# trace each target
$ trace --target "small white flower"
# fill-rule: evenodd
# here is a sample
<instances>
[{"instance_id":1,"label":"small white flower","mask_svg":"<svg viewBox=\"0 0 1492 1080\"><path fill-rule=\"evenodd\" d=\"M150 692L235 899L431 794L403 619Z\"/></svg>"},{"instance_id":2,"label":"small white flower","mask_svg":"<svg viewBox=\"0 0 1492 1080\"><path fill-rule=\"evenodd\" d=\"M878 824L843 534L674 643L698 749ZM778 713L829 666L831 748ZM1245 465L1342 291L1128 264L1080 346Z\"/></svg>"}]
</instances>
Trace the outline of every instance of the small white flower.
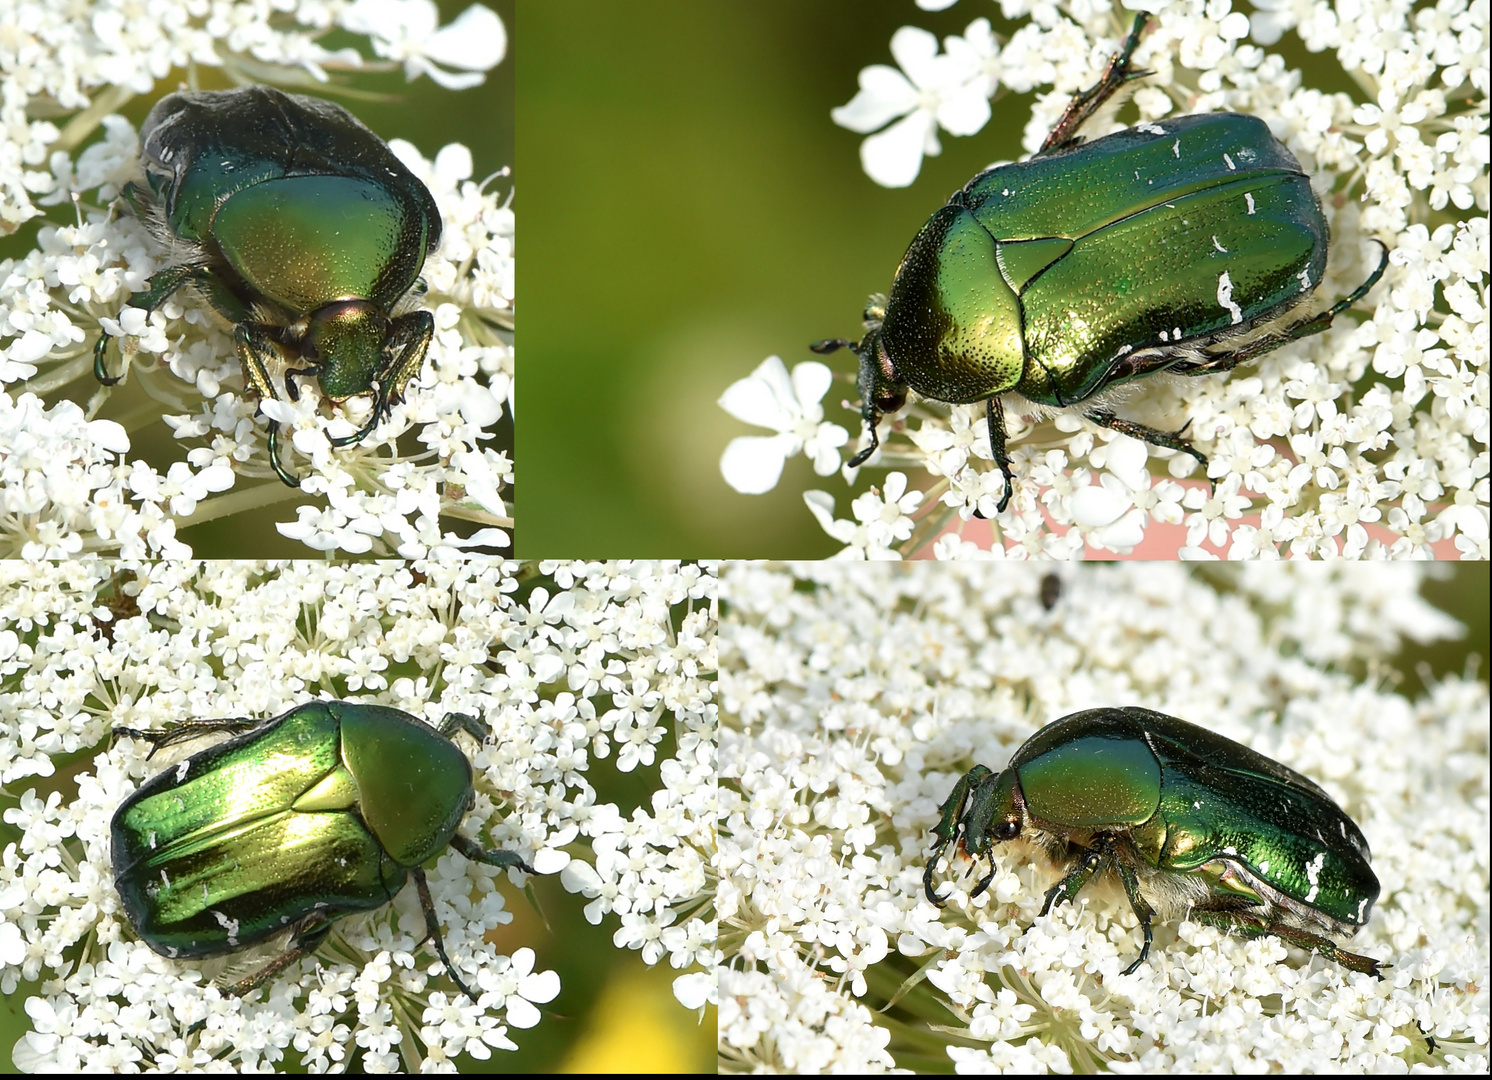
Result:
<instances>
[{"instance_id":1,"label":"small white flower","mask_svg":"<svg viewBox=\"0 0 1492 1080\"><path fill-rule=\"evenodd\" d=\"M954 135L970 135L981 129L990 118L988 83L976 52L960 48L939 56L937 37L916 27L902 27L892 36L891 51L901 69L876 64L860 71L858 92L850 102L831 111L834 123L861 133L876 131L893 120L897 121L861 143L861 157L867 176L886 187L906 187L918 176L923 155L939 155L941 148L936 135L939 125Z\"/></svg>"},{"instance_id":2,"label":"small white flower","mask_svg":"<svg viewBox=\"0 0 1492 1080\"><path fill-rule=\"evenodd\" d=\"M790 377L781 359L772 355L749 376L730 385L719 400L720 407L741 421L778 431L776 436L744 436L733 439L722 455L720 466L725 480L740 493L761 494L775 487L787 459L803 451L812 461L817 475L832 475L840 466L839 448L848 442L848 432L838 425L823 421L822 399L832 385L832 373L827 366L814 360L796 364Z\"/></svg>"},{"instance_id":3,"label":"small white flower","mask_svg":"<svg viewBox=\"0 0 1492 1080\"><path fill-rule=\"evenodd\" d=\"M423 74L448 89L456 90L482 84L486 72L497 65L506 53L507 33L498 15L479 3L471 5L446 27L439 27L439 11L430 0L357 0L341 13L340 21L346 30L369 35L378 56L403 62L408 80ZM465 74L452 73L439 65L463 70Z\"/></svg>"},{"instance_id":4,"label":"small white flower","mask_svg":"<svg viewBox=\"0 0 1492 1080\"><path fill-rule=\"evenodd\" d=\"M907 477L894 471L886 476L884 496L874 488L856 497L850 506L856 521L833 518L834 499L825 492L812 490L804 493L805 502L827 533L847 546L833 558L856 560L895 560L901 557L892 545L909 538L913 525L910 515L918 509L924 496L920 491L907 491Z\"/></svg>"}]
</instances>

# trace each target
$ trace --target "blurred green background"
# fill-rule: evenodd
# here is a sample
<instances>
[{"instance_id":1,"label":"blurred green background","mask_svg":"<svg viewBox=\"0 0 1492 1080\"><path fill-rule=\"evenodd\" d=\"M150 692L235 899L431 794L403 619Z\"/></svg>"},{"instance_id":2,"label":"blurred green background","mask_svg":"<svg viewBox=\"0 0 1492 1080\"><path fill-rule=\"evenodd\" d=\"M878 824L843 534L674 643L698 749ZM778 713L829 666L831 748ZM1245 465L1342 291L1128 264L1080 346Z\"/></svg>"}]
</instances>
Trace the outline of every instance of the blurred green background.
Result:
<instances>
[{"instance_id":1,"label":"blurred green background","mask_svg":"<svg viewBox=\"0 0 1492 1080\"><path fill-rule=\"evenodd\" d=\"M810 487L831 492L843 517L850 497L838 476L820 479L802 456L790 461L778 488L765 496L738 495L721 480L718 459L731 437L768 433L735 420L715 405L722 392L773 353L791 367L810 358L809 341L861 335L860 315L868 293L886 290L906 246L931 212L978 171L996 160L1019 158L1031 97L1002 97L987 128L969 139L941 136L943 148L907 190L883 190L863 174L858 156L862 136L832 124L829 110L852 99L862 67L892 63L889 39L904 23L951 35L983 15L1004 35L1014 29L991 3L962 3L936 14L903 2L770 0L703 4L679 0L548 0L519 7L519 186L524 212L522 371L524 416L518 425L518 473L524 492L517 551L522 556L824 557L839 548L810 517L800 494ZM858 395L848 378L825 395L827 417L858 436L859 418L838 405ZM1292 34L1279 46L1293 65L1312 62ZM826 362L848 374L854 357L841 351ZM885 474L873 469L856 486L862 490Z\"/></svg>"},{"instance_id":2,"label":"blurred green background","mask_svg":"<svg viewBox=\"0 0 1492 1080\"><path fill-rule=\"evenodd\" d=\"M471 149L475 182L514 163L515 97L515 0L481 0L500 16L508 33L508 53L479 86L459 91L446 90L425 76L409 83L400 67L390 72L362 73L332 72L333 85L289 89L330 98L348 109L384 139L404 138L431 159L447 143L459 142ZM295 520L291 507L309 498L298 494L295 500L182 529L179 535L202 558L307 557L310 552L302 543L281 537L273 522ZM164 421L155 422L162 410L132 379L114 390L99 416L120 420L145 414L151 421L132 429L130 459L142 458L164 472L169 463L180 458L181 450ZM0 257L22 259L34 246L41 226L74 221L72 204L47 208L47 217L29 221L14 234L0 239ZM157 83L156 94L136 97L119 110L138 128L153 105L185 80L186 72L178 68ZM319 40L328 49L355 47L366 59L374 59L367 38L332 30ZM77 380L56 397L68 397L85 407L97 387L91 376ZM494 432L493 448L513 453L513 418L505 416ZM436 0L442 25L452 22L473 0ZM231 83L213 68L197 68L200 89L227 89ZM478 525L444 522L453 531L469 535ZM499 180L493 190L507 192L513 180ZM14 395L25 391L24 383L11 388ZM101 128L84 146L101 137ZM262 483L279 485L272 477Z\"/></svg>"}]
</instances>

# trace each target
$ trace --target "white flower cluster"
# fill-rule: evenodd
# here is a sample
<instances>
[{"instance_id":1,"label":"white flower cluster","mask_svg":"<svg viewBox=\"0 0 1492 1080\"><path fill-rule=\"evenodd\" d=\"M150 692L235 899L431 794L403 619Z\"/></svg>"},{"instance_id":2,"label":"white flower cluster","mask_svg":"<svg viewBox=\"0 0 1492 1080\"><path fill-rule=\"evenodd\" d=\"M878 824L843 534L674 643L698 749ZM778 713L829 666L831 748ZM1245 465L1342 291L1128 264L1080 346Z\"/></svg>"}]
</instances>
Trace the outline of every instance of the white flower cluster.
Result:
<instances>
[{"instance_id":1,"label":"white flower cluster","mask_svg":"<svg viewBox=\"0 0 1492 1080\"><path fill-rule=\"evenodd\" d=\"M452 710L477 716L493 737L472 753L477 798L461 829L484 846L518 851L542 874L559 874L567 890L599 898L586 917L622 916L617 942L691 972L676 980L681 1001L693 1009L710 997L716 962L714 924L705 920L715 817L714 578L708 568L664 563L531 565L473 560L406 564L78 562L0 566L0 784L42 776L48 795L25 789L3 818L23 836L0 852L0 993L15 994L20 979L42 982L25 1006L34 1027L13 1050L23 1071L275 1068L291 1053L311 1072L348 1067L350 1054L365 1071L450 1070L455 1056L515 1048L508 1029L533 1027L561 988L554 972L536 971L532 949L496 956L482 936L512 919L494 879L506 872L448 853L427 873L448 952L481 1001L432 989L431 975L441 977L412 888L387 908L336 922L329 943L243 1001L206 984L223 973L224 961L173 961L155 954L128 929L112 884L108 829L115 809L141 781L200 745L149 760L144 742L120 739L57 784L57 758L101 746L116 726L158 729L185 718L270 717L312 697L345 697L402 708L433 723ZM609 759L620 772L656 765L660 779L647 807L626 815L598 799L590 781ZM258 970L280 945L235 961L234 978Z\"/></svg>"},{"instance_id":2,"label":"white flower cluster","mask_svg":"<svg viewBox=\"0 0 1492 1080\"><path fill-rule=\"evenodd\" d=\"M115 110L135 94L149 94L173 68L219 67L240 82L279 76L293 90L335 68L375 68L401 61L410 77L424 73L448 86L473 85L505 55L507 32L491 10L476 4L443 29L431 0L337 0L293 5L294 25L262 3L201 4L164 0L148 5L102 0L82 19L76 4L0 2L0 23L12 28L5 49L23 60L5 65L0 120L10 135L0 156L0 226L11 232L50 205L67 204L67 224L44 224L29 255L0 263L0 552L34 558L64 558L85 550L129 556L189 556L177 528L296 499L294 488L230 492L240 474L269 477L262 414L281 423L285 455L304 477L303 492L323 496L277 528L315 550L414 558L511 545L508 496L514 478L511 457L482 444L494 423L513 408L514 216L509 197L473 180L470 152L455 143L428 160L398 139L390 147L430 189L443 218L442 242L423 267L436 328L425 369L389 418L357 446L334 449L328 439L356 432L370 407L366 396L347 401L329 422L313 382L299 400L259 401L244 394L234 344L201 303L178 295L150 315L123 302L174 257L152 243L135 217L107 206L136 169L137 133ZM129 456L131 431L115 422L94 419L106 396L92 380L92 349L108 327L110 371L122 368L165 408L182 456L163 472ZM316 39L334 26L366 35L383 61L365 62L353 48L327 52ZM27 114L40 103L81 112L65 129ZM95 389L86 411L54 395L80 380ZM401 455L396 440L410 429L418 433L419 457ZM105 134L74 159L71 154L101 123ZM441 526L472 521L480 528L464 538ZM158 423L159 412L136 410L133 426Z\"/></svg>"},{"instance_id":3,"label":"white flower cluster","mask_svg":"<svg viewBox=\"0 0 1492 1080\"><path fill-rule=\"evenodd\" d=\"M1457 634L1459 626L1420 599L1415 570L1289 563L1209 575L1169 563L1123 564L1064 572L1059 596L1034 568L967 564L849 565L827 562L789 566L729 564L722 570L719 915L727 959L721 973L720 1055L738 1071L937 1070L952 1061L963 1072L1383 1072L1425 1061L1472 1073L1487 1070L1488 684L1473 678L1447 677L1414 701L1393 692L1379 662L1406 638L1425 641ZM1365 830L1382 891L1369 923L1348 947L1390 963L1381 982L1266 937L1245 941L1190 920L1157 923L1150 958L1130 977L1119 974L1138 954L1142 935L1121 889L1095 883L1047 918L1037 918L1053 869L996 843L990 889L972 901L972 864L949 850L934 880L947 906L929 904L922 881L934 823L955 781L976 762L997 770L1036 728L1080 708L1140 704L1211 728L1295 768L1322 785Z\"/></svg>"},{"instance_id":4,"label":"white flower cluster","mask_svg":"<svg viewBox=\"0 0 1492 1080\"><path fill-rule=\"evenodd\" d=\"M899 69L877 64L861 72L859 94L833 114L836 123L867 133L861 157L871 179L892 187L913 183L924 155L939 152L938 130L967 136L986 126L995 94L1056 87L1036 100L1023 142L1035 152L1075 92L1092 84L1140 7L1156 11L1135 62L1151 72L1132 94L1143 121L1224 110L1261 116L1311 175L1332 230L1331 260L1317 302L1350 294L1376 264L1375 237L1389 245L1392 260L1383 280L1355 309L1371 316L1364 325L1345 314L1331 330L1267 354L1222 378L1153 376L1130 385L1117 411L1145 425L1170 430L1183 424L1209 458L1210 489L1189 457L1012 397L1006 400L1015 493L1004 513L997 513L1005 482L991 459L983 404L946 406L918 398L884 432L874 464L927 472L925 514L896 550L905 556L947 529L940 558L979 556L975 543L958 539L976 513L995 522L994 551L1013 557L1080 558L1085 549L1126 553L1140 544L1150 521L1186 527L1176 555L1185 558L1353 557L1360 558L1489 557L1488 379L1489 15L1487 0L1339 0L1273 0L1248 17L1225 0L1147 0L1118 7L1096 0L1001 0L1005 18L1031 17L1003 46L984 17L942 43L918 28L902 27L890 42ZM774 487L786 455L808 452L819 475L831 475L849 432L821 419L829 379L813 361L794 368L791 406L745 410L732 404L763 400L764 368L731 387L721 402L734 416L792 437L733 442L721 464L728 483L748 494ZM1331 55L1374 103L1311 87ZM1265 50L1291 29L1319 59L1302 73ZM808 492L810 505L832 536L845 539L815 505L830 495ZM1151 476L1151 457L1165 461L1169 477Z\"/></svg>"}]
</instances>

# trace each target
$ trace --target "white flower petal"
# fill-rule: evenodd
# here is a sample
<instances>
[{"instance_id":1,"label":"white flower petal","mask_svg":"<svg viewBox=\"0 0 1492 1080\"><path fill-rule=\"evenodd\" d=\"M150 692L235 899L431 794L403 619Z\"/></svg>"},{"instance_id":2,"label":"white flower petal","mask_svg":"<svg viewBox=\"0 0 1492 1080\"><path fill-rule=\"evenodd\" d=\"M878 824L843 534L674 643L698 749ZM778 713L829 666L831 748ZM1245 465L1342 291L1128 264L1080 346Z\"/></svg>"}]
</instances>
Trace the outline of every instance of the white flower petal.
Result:
<instances>
[{"instance_id":1,"label":"white flower petal","mask_svg":"<svg viewBox=\"0 0 1492 1080\"><path fill-rule=\"evenodd\" d=\"M919 173L925 145L935 126L935 120L930 114L919 110L878 134L871 136L862 142L860 154L864 170L871 179L885 187L906 187L914 181Z\"/></svg>"},{"instance_id":2,"label":"white flower petal","mask_svg":"<svg viewBox=\"0 0 1492 1080\"><path fill-rule=\"evenodd\" d=\"M797 452L798 440L792 435L744 436L735 438L729 443L721 457L720 468L725 481L737 491L747 494L761 494L773 489L779 480L787 457Z\"/></svg>"}]
</instances>

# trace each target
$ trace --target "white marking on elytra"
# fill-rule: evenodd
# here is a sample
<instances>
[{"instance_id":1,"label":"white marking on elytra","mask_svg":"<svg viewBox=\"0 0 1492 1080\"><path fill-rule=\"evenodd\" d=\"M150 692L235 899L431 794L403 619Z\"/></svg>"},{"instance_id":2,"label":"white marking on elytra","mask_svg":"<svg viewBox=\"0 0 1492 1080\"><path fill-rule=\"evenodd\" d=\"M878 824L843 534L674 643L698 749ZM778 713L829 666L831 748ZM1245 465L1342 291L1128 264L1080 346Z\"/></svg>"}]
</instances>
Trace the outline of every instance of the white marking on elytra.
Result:
<instances>
[{"instance_id":1,"label":"white marking on elytra","mask_svg":"<svg viewBox=\"0 0 1492 1080\"><path fill-rule=\"evenodd\" d=\"M229 945L237 946L240 926L239 921L230 918L220 911L209 909L209 912L225 931Z\"/></svg>"},{"instance_id":2,"label":"white marking on elytra","mask_svg":"<svg viewBox=\"0 0 1492 1080\"><path fill-rule=\"evenodd\" d=\"M1135 129L1148 134L1152 134L1162 136L1167 133L1163 126L1149 121L1142 121L1135 125Z\"/></svg>"},{"instance_id":3,"label":"white marking on elytra","mask_svg":"<svg viewBox=\"0 0 1492 1080\"><path fill-rule=\"evenodd\" d=\"M1245 192L1245 198L1247 205L1247 214L1250 216L1254 215L1255 211L1255 203L1252 194Z\"/></svg>"},{"instance_id":4,"label":"white marking on elytra","mask_svg":"<svg viewBox=\"0 0 1492 1080\"><path fill-rule=\"evenodd\" d=\"M1126 344L1119 348L1116 354L1116 358L1124 356L1133 350L1133 346Z\"/></svg>"},{"instance_id":5,"label":"white marking on elytra","mask_svg":"<svg viewBox=\"0 0 1492 1080\"><path fill-rule=\"evenodd\" d=\"M1365 897L1359 901L1356 922L1360 924L1364 921L1365 915L1365 909L1369 901Z\"/></svg>"},{"instance_id":6,"label":"white marking on elytra","mask_svg":"<svg viewBox=\"0 0 1492 1080\"><path fill-rule=\"evenodd\" d=\"M1231 171L1236 171L1236 166L1231 156L1224 152L1223 157L1228 169Z\"/></svg>"},{"instance_id":7,"label":"white marking on elytra","mask_svg":"<svg viewBox=\"0 0 1492 1080\"><path fill-rule=\"evenodd\" d=\"M1264 860L1259 865L1258 869L1261 874L1267 876L1269 871L1269 860Z\"/></svg>"},{"instance_id":8,"label":"white marking on elytra","mask_svg":"<svg viewBox=\"0 0 1492 1080\"><path fill-rule=\"evenodd\" d=\"M1228 273L1224 271L1220 276L1218 281L1217 298L1219 305L1229 312L1232 324L1236 325L1244 321L1241 306L1233 302L1232 295L1233 286Z\"/></svg>"},{"instance_id":9,"label":"white marking on elytra","mask_svg":"<svg viewBox=\"0 0 1492 1080\"><path fill-rule=\"evenodd\" d=\"M190 763L190 759L187 759L178 764L177 771L177 783L184 782L188 775Z\"/></svg>"},{"instance_id":10,"label":"white marking on elytra","mask_svg":"<svg viewBox=\"0 0 1492 1080\"><path fill-rule=\"evenodd\" d=\"M1215 234L1212 237L1212 242L1216 250L1223 253L1227 253L1228 251L1219 241Z\"/></svg>"},{"instance_id":11,"label":"white marking on elytra","mask_svg":"<svg viewBox=\"0 0 1492 1080\"><path fill-rule=\"evenodd\" d=\"M1312 286L1309 267L1302 269L1298 275L1301 287L1301 292L1306 292L1310 290Z\"/></svg>"},{"instance_id":12,"label":"white marking on elytra","mask_svg":"<svg viewBox=\"0 0 1492 1080\"><path fill-rule=\"evenodd\" d=\"M1178 138L1173 145L1173 156L1179 160L1180 156L1179 149L1179 144L1180 140Z\"/></svg>"}]
</instances>

